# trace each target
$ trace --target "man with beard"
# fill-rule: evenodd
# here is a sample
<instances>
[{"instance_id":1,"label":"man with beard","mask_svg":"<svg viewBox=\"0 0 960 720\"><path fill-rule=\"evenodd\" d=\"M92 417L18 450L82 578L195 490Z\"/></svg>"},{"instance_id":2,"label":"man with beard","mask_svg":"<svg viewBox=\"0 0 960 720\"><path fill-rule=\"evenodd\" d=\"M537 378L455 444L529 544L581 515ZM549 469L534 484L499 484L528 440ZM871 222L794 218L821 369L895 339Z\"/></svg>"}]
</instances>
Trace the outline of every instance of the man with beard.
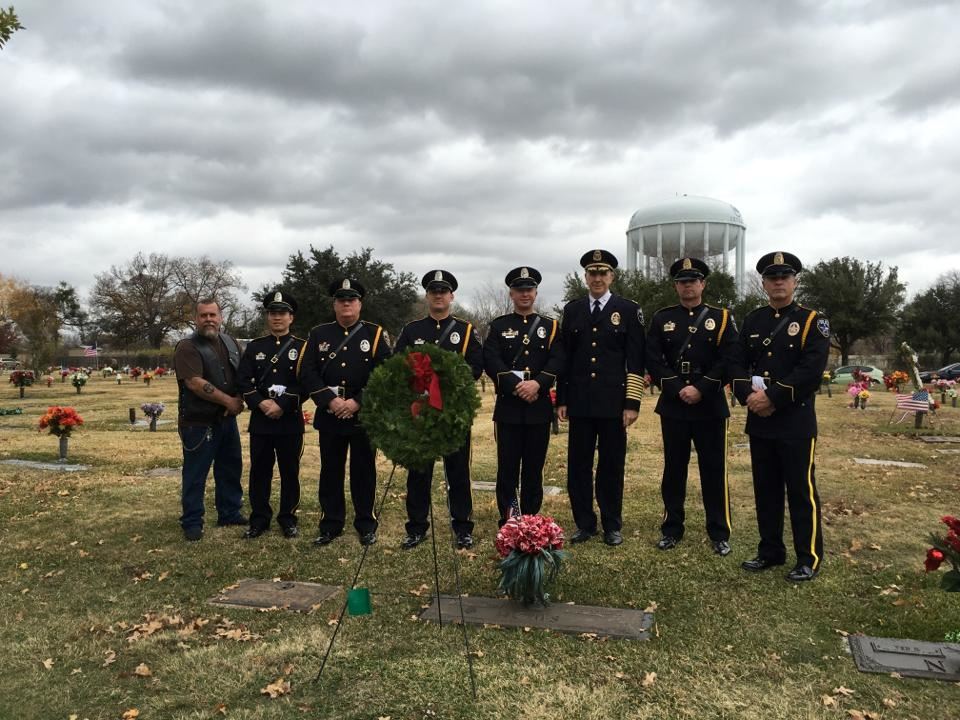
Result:
<instances>
[{"instance_id":1,"label":"man with beard","mask_svg":"<svg viewBox=\"0 0 960 720\"><path fill-rule=\"evenodd\" d=\"M513 507L523 514L539 514L543 498L542 476L548 447L553 410L550 392L563 368L563 349L558 336L559 323L555 319L539 315L534 310L541 274L534 268L518 267L508 273L505 279L515 311L492 320L484 346L485 371L494 382L496 401L493 416L497 449L497 471L496 494L501 526L506 522Z\"/></svg>"},{"instance_id":2,"label":"man with beard","mask_svg":"<svg viewBox=\"0 0 960 720\"><path fill-rule=\"evenodd\" d=\"M737 341L737 331L731 314L727 309L711 307L701 302L710 268L699 258L680 258L669 268L680 303L657 311L652 318L647 336L647 370L661 391L655 412L660 415L664 454L664 467L661 486L664 514L658 548L665 551L674 548L684 535L684 509L691 444L696 448L707 530L714 552L721 556L729 555L730 519L729 491L727 483L726 444L729 410L723 388L726 383L733 348Z\"/></svg>"},{"instance_id":3,"label":"man with beard","mask_svg":"<svg viewBox=\"0 0 960 720\"><path fill-rule=\"evenodd\" d=\"M243 537L251 540L268 531L273 515L270 499L273 471L276 462L280 476L280 494L277 521L285 537L292 538L298 535L296 512L300 497L299 469L304 439L303 417L300 406L299 385L296 375L298 359L303 349L304 340L290 333L298 302L288 293L277 290L267 294L263 301L269 334L251 341L246 347L240 362L238 383L244 399L252 414L249 423L250 445L249 497L251 506L249 527Z\"/></svg>"},{"instance_id":4,"label":"man with beard","mask_svg":"<svg viewBox=\"0 0 960 720\"><path fill-rule=\"evenodd\" d=\"M756 265L770 302L746 315L735 352L732 388L738 400L748 408L746 431L749 437L756 509L760 540L756 557L741 564L747 572L758 572L786 564L786 550L783 540L785 493L790 513L796 564L785 578L793 582L810 581L818 575L823 555L821 508L816 486L814 456L817 434L815 399L828 358L830 329L827 318L794 302L798 273L802 271L801 261L791 253L777 251L763 256Z\"/></svg>"},{"instance_id":5,"label":"man with beard","mask_svg":"<svg viewBox=\"0 0 960 720\"><path fill-rule=\"evenodd\" d=\"M207 475L212 464L216 489L215 500L219 526L247 525L247 519L242 514L242 462L240 438L236 418L243 410L244 404L235 384L240 357L240 349L235 339L220 331L222 317L218 302L213 299L202 299L196 304L196 333L178 343L175 349L174 358L178 387L178 429L183 449L182 489L181 494L183 514L180 519L185 539L198 542L203 536L204 496Z\"/></svg>"},{"instance_id":6,"label":"man with beard","mask_svg":"<svg viewBox=\"0 0 960 720\"><path fill-rule=\"evenodd\" d=\"M645 341L642 312L637 303L610 293L618 261L610 251L597 249L585 253L580 260L589 292L587 297L569 302L564 308L561 323L561 336L566 356L566 367L559 384L557 403L559 420L571 420L568 441L568 489L574 520L578 529L570 538L571 543L585 542L597 534L597 516L594 510L594 457L596 453L596 499L606 545L622 545L622 509L627 429L638 417L644 386L643 370Z\"/></svg>"},{"instance_id":7,"label":"man with beard","mask_svg":"<svg viewBox=\"0 0 960 720\"><path fill-rule=\"evenodd\" d=\"M363 391L373 370L391 355L381 325L359 320L365 288L355 279L342 278L329 285L336 321L318 325L311 330L300 359L298 374L302 389L316 402L314 425L319 434L321 465L318 493L322 513L315 545L328 545L343 533L346 511L344 489L348 449L350 457L350 487L355 516L354 523L361 545L367 546L376 543L378 522L375 513L376 472L375 452L360 420Z\"/></svg>"},{"instance_id":8,"label":"man with beard","mask_svg":"<svg viewBox=\"0 0 960 720\"><path fill-rule=\"evenodd\" d=\"M483 373L483 349L471 323L451 315L451 307L458 284L453 274L445 270L431 270L422 277L422 285L426 291L427 316L407 324L400 333L394 351L399 354L408 348L429 343L462 356L470 367L475 381ZM457 547L461 549L473 547L472 500L470 482L470 438L469 433L463 446L456 451L443 457L448 484L448 498ZM406 535L400 546L404 549L412 549L424 541L429 526L428 517L430 505L433 463L424 470L409 470L407 482L407 512Z\"/></svg>"}]
</instances>

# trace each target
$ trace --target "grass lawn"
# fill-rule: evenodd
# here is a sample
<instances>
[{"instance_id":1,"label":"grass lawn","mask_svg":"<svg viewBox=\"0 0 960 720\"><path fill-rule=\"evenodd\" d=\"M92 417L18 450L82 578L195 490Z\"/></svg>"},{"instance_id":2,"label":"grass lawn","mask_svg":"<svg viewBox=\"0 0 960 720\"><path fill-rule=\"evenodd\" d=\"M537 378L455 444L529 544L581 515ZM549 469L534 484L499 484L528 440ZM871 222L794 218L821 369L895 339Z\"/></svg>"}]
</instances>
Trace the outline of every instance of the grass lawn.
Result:
<instances>
[{"instance_id":1,"label":"grass lawn","mask_svg":"<svg viewBox=\"0 0 960 720\"><path fill-rule=\"evenodd\" d=\"M202 543L184 543L179 528L179 476L158 470L182 463L175 422L161 424L157 433L127 423L128 408L153 400L168 404L164 420L176 421L176 383L170 378L120 385L94 376L79 396L69 384L28 387L23 401L11 385L0 385L0 407L23 407L24 415L0 417L0 458L56 460L57 439L36 433L36 421L49 404L74 405L87 422L70 442L70 460L91 466L73 474L0 464L0 719L213 718L632 718L960 718L960 684L858 673L843 638L847 633L937 641L960 626L960 595L940 592L938 574L923 573L926 533L940 530L939 516L960 513L960 458L912 438L912 421L889 427L893 396L875 391L866 412L847 409L847 395L819 396L818 485L824 508L825 561L819 579L802 587L786 583L780 570L748 576L738 564L754 555L757 539L750 474L742 408L734 410L730 433L730 478L734 516L733 554L714 557L705 536L695 462L691 469L686 538L673 552L658 552L662 451L654 398L646 398L639 422L629 433L623 546L612 550L596 540L576 547L553 592L557 602L656 609L655 637L646 643L469 626L479 699L472 701L461 630L412 620L434 588L433 562L429 542L408 553L398 548L403 535L405 474L398 470L387 493L378 544L369 552L359 583L373 591L373 615L345 618L321 683L313 682L344 596L334 596L311 614L222 608L207 604L207 599L243 577L293 579L349 586L362 550L351 532L322 550L310 545L319 516L316 495L320 456L312 428L302 462L301 538L288 542L276 531L255 541L241 541L242 528L208 528ZM497 513L493 493L475 492L476 551L456 555L465 593L492 596L497 582L493 544ZM489 385L474 431L473 479L495 480ZM566 429L552 439L545 482L565 487ZM454 559L447 523L440 521L441 590L454 592ZM566 495L546 498L544 509L570 531L572 522ZM856 465L853 456L923 462L927 469ZM960 436L960 408L940 410L939 429ZM380 492L390 475L390 464L381 458ZM269 684L284 691L274 699L260 692ZM208 485L208 519L214 514L212 480ZM435 480L435 505L446 502Z\"/></svg>"}]
</instances>

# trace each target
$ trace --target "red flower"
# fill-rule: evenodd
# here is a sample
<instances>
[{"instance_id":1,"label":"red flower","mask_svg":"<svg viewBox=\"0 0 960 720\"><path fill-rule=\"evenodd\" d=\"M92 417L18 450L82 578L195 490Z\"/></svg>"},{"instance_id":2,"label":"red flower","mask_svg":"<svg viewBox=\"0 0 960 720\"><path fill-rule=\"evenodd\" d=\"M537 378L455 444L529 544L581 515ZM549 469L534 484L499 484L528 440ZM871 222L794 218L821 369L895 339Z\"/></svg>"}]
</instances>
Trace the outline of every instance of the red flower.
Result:
<instances>
[{"instance_id":1,"label":"red flower","mask_svg":"<svg viewBox=\"0 0 960 720\"><path fill-rule=\"evenodd\" d=\"M941 551L934 548L930 548L927 553L927 556L925 562L925 568L927 572L931 572L937 570L945 559L944 555Z\"/></svg>"},{"instance_id":2,"label":"red flower","mask_svg":"<svg viewBox=\"0 0 960 720\"><path fill-rule=\"evenodd\" d=\"M941 518L941 522L945 524L953 531L960 534L960 520L955 517L951 516L945 516Z\"/></svg>"},{"instance_id":3,"label":"red flower","mask_svg":"<svg viewBox=\"0 0 960 720\"><path fill-rule=\"evenodd\" d=\"M526 554L537 554L546 549L558 550L562 549L564 540L563 530L552 518L538 515L523 515L510 518L498 532L495 543L497 550L501 557L507 557L513 550Z\"/></svg>"}]
</instances>

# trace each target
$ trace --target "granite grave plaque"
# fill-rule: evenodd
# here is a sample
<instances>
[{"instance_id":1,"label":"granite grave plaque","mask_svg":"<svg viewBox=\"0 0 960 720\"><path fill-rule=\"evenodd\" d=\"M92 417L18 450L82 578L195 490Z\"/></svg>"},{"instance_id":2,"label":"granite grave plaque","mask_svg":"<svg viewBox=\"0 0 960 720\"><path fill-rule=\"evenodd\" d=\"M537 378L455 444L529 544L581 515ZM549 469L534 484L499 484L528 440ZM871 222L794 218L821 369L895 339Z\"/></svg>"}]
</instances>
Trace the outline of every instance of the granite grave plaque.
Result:
<instances>
[{"instance_id":1,"label":"granite grave plaque","mask_svg":"<svg viewBox=\"0 0 960 720\"><path fill-rule=\"evenodd\" d=\"M211 604L223 606L257 608L276 608L308 613L316 606L339 591L339 587L306 582L262 580L247 578L241 580L235 585L208 599Z\"/></svg>"},{"instance_id":2,"label":"granite grave plaque","mask_svg":"<svg viewBox=\"0 0 960 720\"><path fill-rule=\"evenodd\" d=\"M955 682L960 681L960 644L952 643L938 643L905 639L881 638L851 635L847 638L858 668L861 672L890 673L897 672L900 676L950 681Z\"/></svg>"}]
</instances>

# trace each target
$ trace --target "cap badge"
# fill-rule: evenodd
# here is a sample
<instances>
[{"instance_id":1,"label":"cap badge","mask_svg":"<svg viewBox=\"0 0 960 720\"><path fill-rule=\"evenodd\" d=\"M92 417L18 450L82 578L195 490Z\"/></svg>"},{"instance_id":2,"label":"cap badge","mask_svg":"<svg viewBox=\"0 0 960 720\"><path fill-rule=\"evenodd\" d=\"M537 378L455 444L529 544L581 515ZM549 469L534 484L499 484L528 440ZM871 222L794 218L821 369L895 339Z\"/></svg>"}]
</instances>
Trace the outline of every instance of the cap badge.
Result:
<instances>
[{"instance_id":1,"label":"cap badge","mask_svg":"<svg viewBox=\"0 0 960 720\"><path fill-rule=\"evenodd\" d=\"M521 278L526 279L530 277L528 268L524 267L522 268L521 269L520 276Z\"/></svg>"},{"instance_id":2,"label":"cap badge","mask_svg":"<svg viewBox=\"0 0 960 720\"><path fill-rule=\"evenodd\" d=\"M274 295L273 302L278 303L282 302L282 296L281 292L276 292Z\"/></svg>"},{"instance_id":3,"label":"cap badge","mask_svg":"<svg viewBox=\"0 0 960 720\"><path fill-rule=\"evenodd\" d=\"M776 264L780 265L784 264L784 258L782 253L780 252L776 252L774 258L774 264Z\"/></svg>"},{"instance_id":4,"label":"cap badge","mask_svg":"<svg viewBox=\"0 0 960 720\"><path fill-rule=\"evenodd\" d=\"M597 249L598 250L594 250L592 257L595 262L598 262L602 260L602 254L601 250Z\"/></svg>"},{"instance_id":5,"label":"cap badge","mask_svg":"<svg viewBox=\"0 0 960 720\"><path fill-rule=\"evenodd\" d=\"M348 279L344 279L342 283L342 289L351 289L350 280Z\"/></svg>"},{"instance_id":6,"label":"cap badge","mask_svg":"<svg viewBox=\"0 0 960 720\"><path fill-rule=\"evenodd\" d=\"M443 275L442 271L438 270L437 270L434 275L434 281L443 281Z\"/></svg>"},{"instance_id":7,"label":"cap badge","mask_svg":"<svg viewBox=\"0 0 960 720\"><path fill-rule=\"evenodd\" d=\"M684 258L682 268L684 270L691 270L692 268L692 264L690 259L688 258Z\"/></svg>"}]
</instances>

